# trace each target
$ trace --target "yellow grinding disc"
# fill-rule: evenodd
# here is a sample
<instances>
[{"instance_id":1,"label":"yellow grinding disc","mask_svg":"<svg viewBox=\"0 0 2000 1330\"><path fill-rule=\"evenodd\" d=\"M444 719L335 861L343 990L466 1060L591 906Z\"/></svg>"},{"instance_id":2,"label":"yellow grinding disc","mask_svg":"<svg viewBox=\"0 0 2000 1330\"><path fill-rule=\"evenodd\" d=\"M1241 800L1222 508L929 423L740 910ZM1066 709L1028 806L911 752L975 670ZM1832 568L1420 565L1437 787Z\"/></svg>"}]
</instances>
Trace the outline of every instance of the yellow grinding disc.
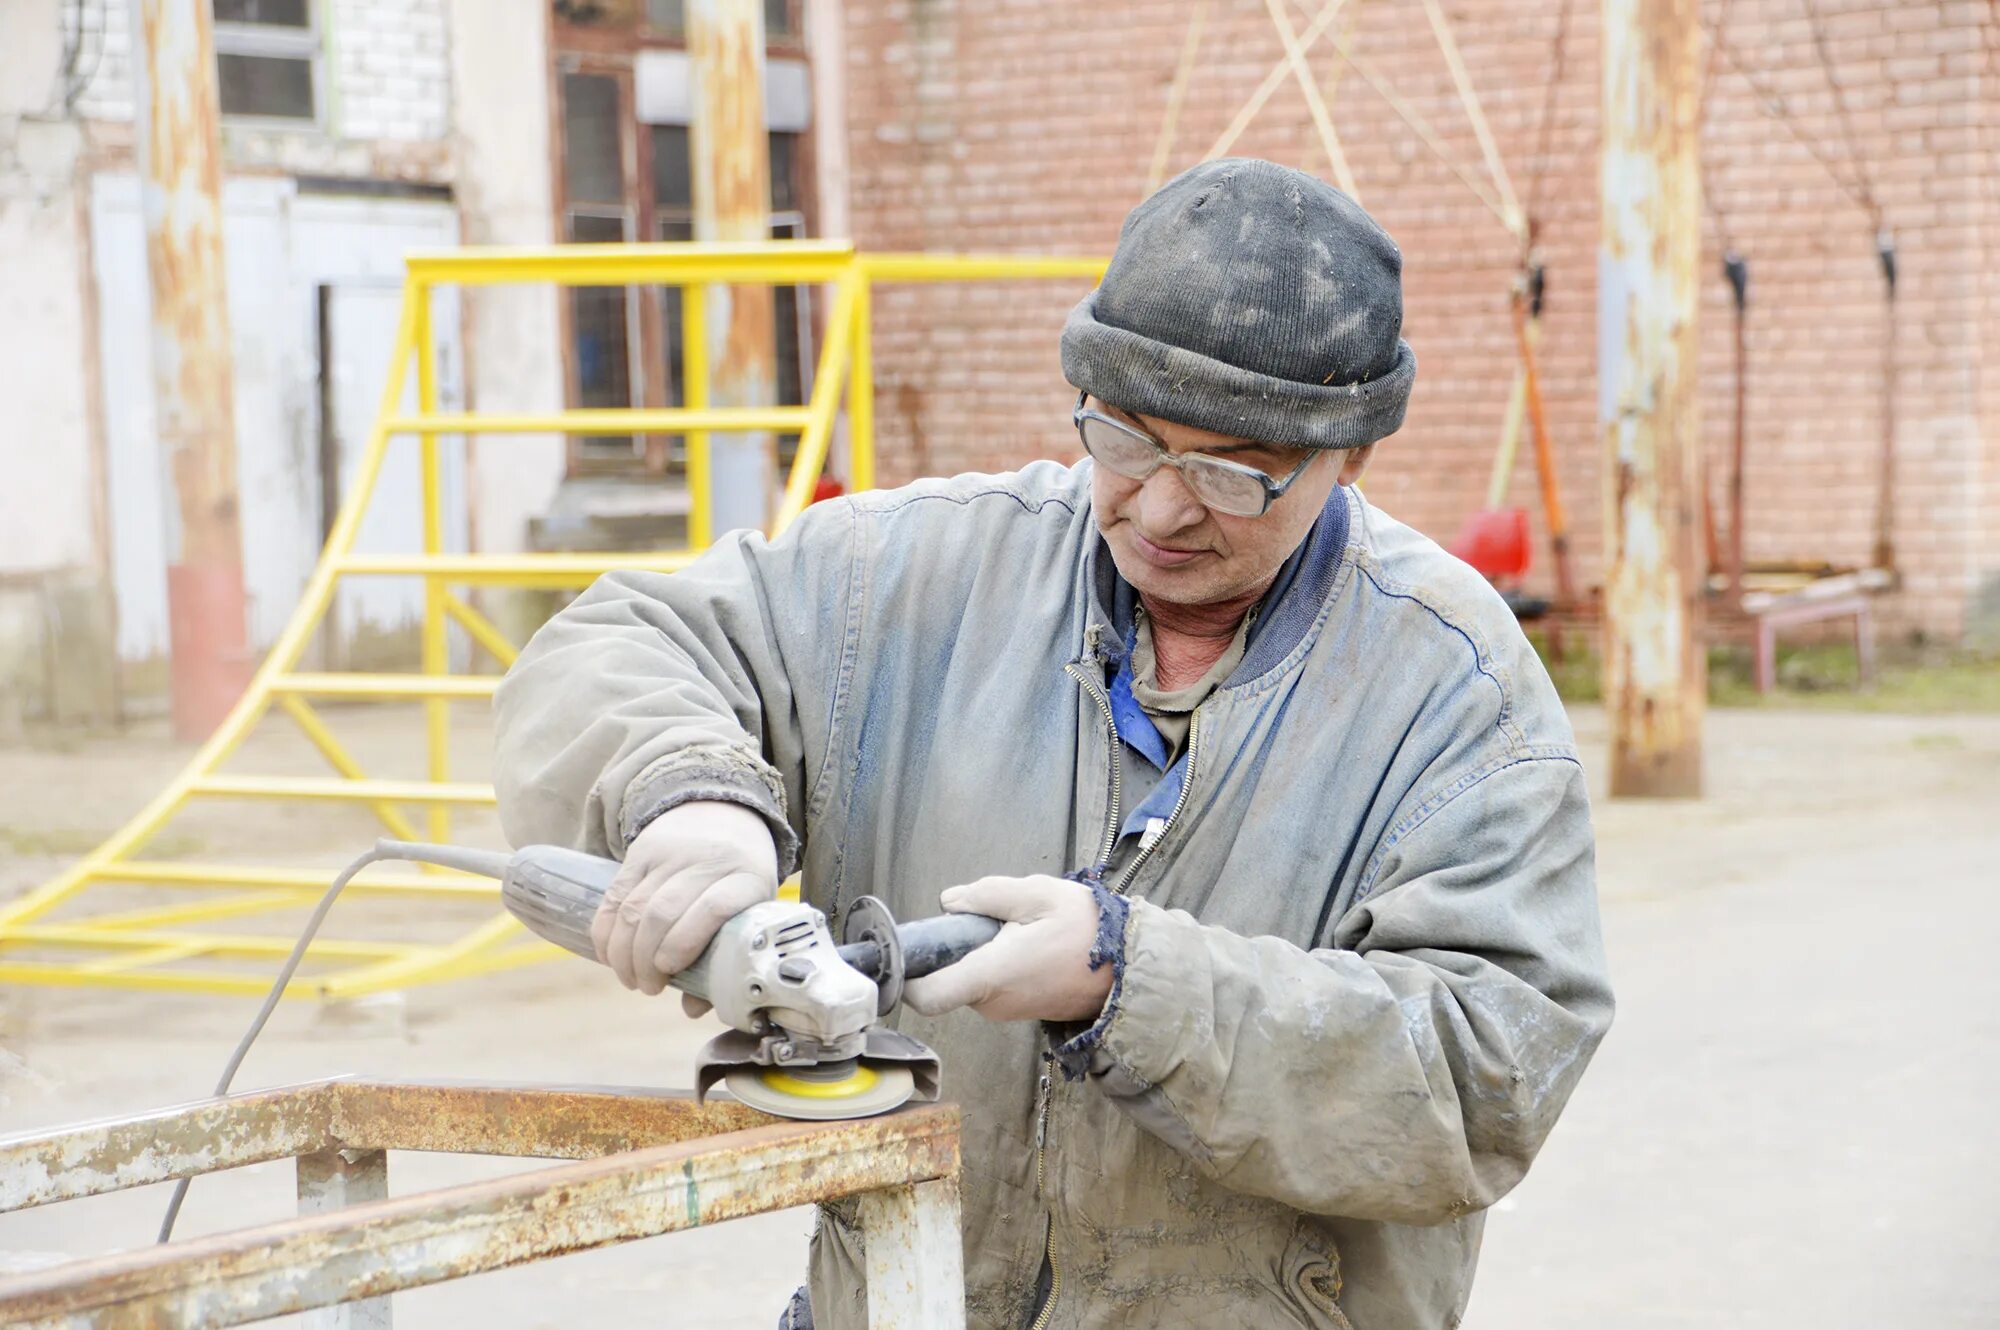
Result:
<instances>
[{"instance_id":1,"label":"yellow grinding disc","mask_svg":"<svg viewBox=\"0 0 2000 1330\"><path fill-rule=\"evenodd\" d=\"M825 1074L770 1067L742 1067L728 1073L723 1083L740 1102L773 1115L800 1120L840 1120L878 1115L897 1108L912 1098L915 1087L911 1070L906 1066L854 1064L840 1073Z\"/></svg>"}]
</instances>

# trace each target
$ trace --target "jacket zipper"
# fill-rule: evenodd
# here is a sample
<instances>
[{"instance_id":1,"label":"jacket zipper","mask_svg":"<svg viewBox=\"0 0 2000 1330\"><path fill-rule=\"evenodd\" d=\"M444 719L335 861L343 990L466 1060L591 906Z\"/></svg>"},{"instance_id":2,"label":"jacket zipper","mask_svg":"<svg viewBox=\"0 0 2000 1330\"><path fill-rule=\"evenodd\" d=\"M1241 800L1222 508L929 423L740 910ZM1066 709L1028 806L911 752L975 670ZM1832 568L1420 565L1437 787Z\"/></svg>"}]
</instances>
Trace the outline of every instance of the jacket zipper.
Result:
<instances>
[{"instance_id":1,"label":"jacket zipper","mask_svg":"<svg viewBox=\"0 0 2000 1330\"><path fill-rule=\"evenodd\" d=\"M1053 1079L1050 1069L1053 1055L1045 1053L1038 1083L1036 1133L1036 1189L1048 1212L1044 1255L1050 1269L1050 1285L1048 1294L1028 1330L1048 1330L1062 1292L1062 1274L1057 1253L1053 1206L1048 1195L1046 1169L1047 1128L1052 1104ZM1101 865L1108 864L1118 836L1122 796L1122 769L1115 718L1107 694L1073 663L1064 667L1096 700L1110 736L1110 784L1106 830L1096 861ZM1188 799L1198 749L1200 707L1191 714L1186 768L1182 788L1158 836L1142 847L1113 889L1121 894L1179 816Z\"/></svg>"},{"instance_id":2,"label":"jacket zipper","mask_svg":"<svg viewBox=\"0 0 2000 1330\"><path fill-rule=\"evenodd\" d=\"M1053 1094L1052 1054L1043 1053L1043 1067L1038 1081L1035 1136L1036 1191L1047 1212L1044 1254L1051 1275L1048 1293L1030 1324L1029 1330L1048 1330L1061 1295L1063 1274L1058 1260L1053 1208L1047 1188L1047 1132ZM1099 869L1108 864L1117 840L1122 804L1122 774L1115 717L1106 691L1073 662L1063 667L1096 701L1109 737L1109 782L1106 826L1096 859Z\"/></svg>"},{"instance_id":3,"label":"jacket zipper","mask_svg":"<svg viewBox=\"0 0 2000 1330\"><path fill-rule=\"evenodd\" d=\"M1102 714L1110 739L1109 762L1109 791L1107 823L1096 861L1100 867L1108 864L1116 844L1121 813L1122 777L1116 722L1108 696L1100 684L1095 683L1072 662L1064 667L1095 699Z\"/></svg>"},{"instance_id":4,"label":"jacket zipper","mask_svg":"<svg viewBox=\"0 0 2000 1330\"><path fill-rule=\"evenodd\" d=\"M1199 704L1190 715L1188 746L1184 759L1186 764L1180 790L1166 820L1160 827L1157 835L1144 843L1112 889L1117 894L1124 894L1133 881L1138 870L1147 861L1175 823L1189 799L1198 755L1201 708Z\"/></svg>"},{"instance_id":5,"label":"jacket zipper","mask_svg":"<svg viewBox=\"0 0 2000 1330\"><path fill-rule=\"evenodd\" d=\"M1050 1068L1052 1054L1043 1053L1043 1068L1038 1082L1036 1140L1036 1185L1038 1198L1042 1200L1048 1212L1045 1246L1045 1255L1050 1271L1050 1284L1047 1296L1030 1326L1030 1330L1047 1330L1062 1292L1062 1273L1057 1258L1053 1210L1048 1194L1046 1178L1046 1138L1052 1098L1053 1080Z\"/></svg>"}]
</instances>

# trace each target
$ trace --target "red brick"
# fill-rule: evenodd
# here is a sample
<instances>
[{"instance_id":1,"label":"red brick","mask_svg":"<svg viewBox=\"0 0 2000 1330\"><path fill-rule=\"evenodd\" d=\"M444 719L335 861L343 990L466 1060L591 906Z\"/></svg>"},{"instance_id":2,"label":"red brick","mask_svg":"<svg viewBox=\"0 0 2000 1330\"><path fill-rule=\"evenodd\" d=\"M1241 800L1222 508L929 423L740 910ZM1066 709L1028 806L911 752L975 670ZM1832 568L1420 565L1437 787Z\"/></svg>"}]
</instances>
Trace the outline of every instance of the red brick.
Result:
<instances>
[{"instance_id":1,"label":"red brick","mask_svg":"<svg viewBox=\"0 0 2000 1330\"><path fill-rule=\"evenodd\" d=\"M2000 428L2000 375L1978 371L1987 337L2000 349L2000 268L1985 252L2000 196L1983 0L1815 0L1846 114L1837 105L1799 0L1728 0L1728 47L1761 87L1786 97L1786 116L1773 117L1739 72L1718 61L1706 98L1707 186L1712 207L1701 258L1704 451L1719 466L1727 456L1733 381L1728 293L1719 273L1718 228L1750 259L1750 557L1863 562L1871 549L1884 324L1872 222L1813 156L1816 149L1846 181L1867 179L1897 232L1900 262L1898 528L1906 585L1883 605L1888 625L1948 637L1962 629L1968 592L2000 571ZM1044 0L975 5L966 0L848 0L852 228L862 248L1107 253L1124 212L1142 196L1190 8L1181 0L1090 6ZM1351 70L1329 100L1366 203L1405 249L1407 329L1422 366L1405 433L1387 444L1368 485L1373 501L1446 538L1480 500L1514 365L1504 303L1514 248L1486 210ZM1450 0L1447 6L1517 191L1525 202L1540 167L1541 248L1550 272L1544 384L1584 581L1597 578L1601 492L1595 397L1597 6L1573 0L1567 58L1546 160L1537 160L1556 7ZM881 291L876 316L879 436L884 480L1075 454L1054 340L1079 286L1038 281L995 292L940 287ZM1212 5L1171 160L1178 171L1206 149L1280 52L1262 5ZM1424 23L1381 21L1371 7L1356 46L1432 124L1457 161L1483 177L1479 151ZM1295 86L1284 85L1235 148L1326 173L1326 158ZM1534 505L1533 467L1524 459L1513 478L1513 499ZM1313 67L1324 85L1334 62L1322 46ZM1864 169L1849 162L1850 127Z\"/></svg>"}]
</instances>

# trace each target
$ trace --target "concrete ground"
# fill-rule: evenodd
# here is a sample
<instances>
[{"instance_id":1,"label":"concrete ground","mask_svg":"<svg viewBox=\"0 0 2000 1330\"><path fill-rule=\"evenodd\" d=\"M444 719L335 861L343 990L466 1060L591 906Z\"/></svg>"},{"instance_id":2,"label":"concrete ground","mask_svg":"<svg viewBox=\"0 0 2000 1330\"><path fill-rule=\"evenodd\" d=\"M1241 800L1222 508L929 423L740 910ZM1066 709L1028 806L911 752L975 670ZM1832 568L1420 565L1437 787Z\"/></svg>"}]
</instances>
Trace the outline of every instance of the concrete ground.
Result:
<instances>
[{"instance_id":1,"label":"concrete ground","mask_svg":"<svg viewBox=\"0 0 2000 1330\"><path fill-rule=\"evenodd\" d=\"M1695 803L1599 804L1601 887L1620 1010L1617 1024L1534 1172L1494 1213L1468 1325L1478 1330L1766 1325L1984 1327L2000 1324L2000 1288L1991 1277L2000 1165L1991 1107L2000 1097L2000 719L1721 712L1710 717L1709 797ZM670 1086L687 1083L690 1052L706 1033L669 1002L642 1000L583 964L551 964L337 1009L287 1006L243 1069L242 1088L358 1071L382 1076ZM399 1325L524 1327L640 1324L767 1327L799 1273L808 1216L792 1211L398 1296ZM158 1106L204 1094L252 1007L247 1001L98 990L0 987L0 1133ZM187 750L146 734L0 754L0 894L28 889L113 827L167 779ZM175 823L163 853L333 865L368 843L374 824L352 811L214 805ZM148 1242L164 1198L157 1190L0 1217L0 1270ZM276 1163L198 1182L180 1230L190 1235L279 1218L292 1210L290 1166ZM337 730L383 774L415 774L414 724L373 713L329 713ZM522 1168L519 1163L398 1155L391 1166L396 1193ZM338 932L443 934L450 922L356 903L335 917ZM239 764L245 769L311 771L313 756L272 721ZM1601 716L1578 714L1587 755L1602 753ZM484 738L463 725L464 770L477 772Z\"/></svg>"}]
</instances>

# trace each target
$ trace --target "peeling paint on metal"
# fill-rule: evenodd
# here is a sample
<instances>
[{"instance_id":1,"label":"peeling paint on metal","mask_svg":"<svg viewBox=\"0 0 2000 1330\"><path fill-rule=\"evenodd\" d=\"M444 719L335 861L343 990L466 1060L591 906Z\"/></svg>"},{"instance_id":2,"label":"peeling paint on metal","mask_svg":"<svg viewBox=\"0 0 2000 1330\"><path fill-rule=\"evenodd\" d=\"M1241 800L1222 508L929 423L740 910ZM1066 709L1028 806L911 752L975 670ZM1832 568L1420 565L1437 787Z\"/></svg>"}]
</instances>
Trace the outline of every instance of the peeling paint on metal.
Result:
<instances>
[{"instance_id":1,"label":"peeling paint on metal","mask_svg":"<svg viewBox=\"0 0 2000 1330\"><path fill-rule=\"evenodd\" d=\"M1706 670L1700 642L1704 572L1697 528L1701 477L1696 342L1699 206L1698 7L1695 0L1603 0L1603 236L1599 267L1600 428L1603 434L1606 490L1605 694L1612 730L1611 792L1615 795L1699 795Z\"/></svg>"},{"instance_id":2,"label":"peeling paint on metal","mask_svg":"<svg viewBox=\"0 0 2000 1330\"><path fill-rule=\"evenodd\" d=\"M589 1089L387 1085L349 1080L214 1100L163 1113L0 1141L0 1185L10 1197L22 1194L17 1171L62 1189L76 1176L97 1191L113 1175L124 1185L245 1163L270 1146L257 1143L274 1118L299 1133L298 1153L320 1156L302 1185L308 1204L328 1193L315 1177L331 1157L377 1160L382 1149L415 1148L501 1154L603 1149L581 1162L231 1233L80 1261L0 1281L0 1324L19 1325L222 1326L366 1298L565 1253L812 1202L956 1178L960 1115L952 1105L928 1105L858 1122L782 1123L735 1105L696 1106L686 1097ZM921 1246L928 1262L947 1233L956 1252L956 1185L927 1192L908 1222L871 1234L871 1244ZM955 1268L942 1285L933 1272L890 1324L958 1325L926 1313L964 1298ZM134 1152L135 1134L145 1130L191 1148ZM574 1108L594 1124L579 1134L564 1123ZM373 1138L364 1146L338 1138L347 1129ZM134 1157L144 1164L137 1174L120 1174ZM672 1143L631 1148L651 1135ZM186 1139L199 1128L209 1135L200 1145Z\"/></svg>"}]
</instances>

